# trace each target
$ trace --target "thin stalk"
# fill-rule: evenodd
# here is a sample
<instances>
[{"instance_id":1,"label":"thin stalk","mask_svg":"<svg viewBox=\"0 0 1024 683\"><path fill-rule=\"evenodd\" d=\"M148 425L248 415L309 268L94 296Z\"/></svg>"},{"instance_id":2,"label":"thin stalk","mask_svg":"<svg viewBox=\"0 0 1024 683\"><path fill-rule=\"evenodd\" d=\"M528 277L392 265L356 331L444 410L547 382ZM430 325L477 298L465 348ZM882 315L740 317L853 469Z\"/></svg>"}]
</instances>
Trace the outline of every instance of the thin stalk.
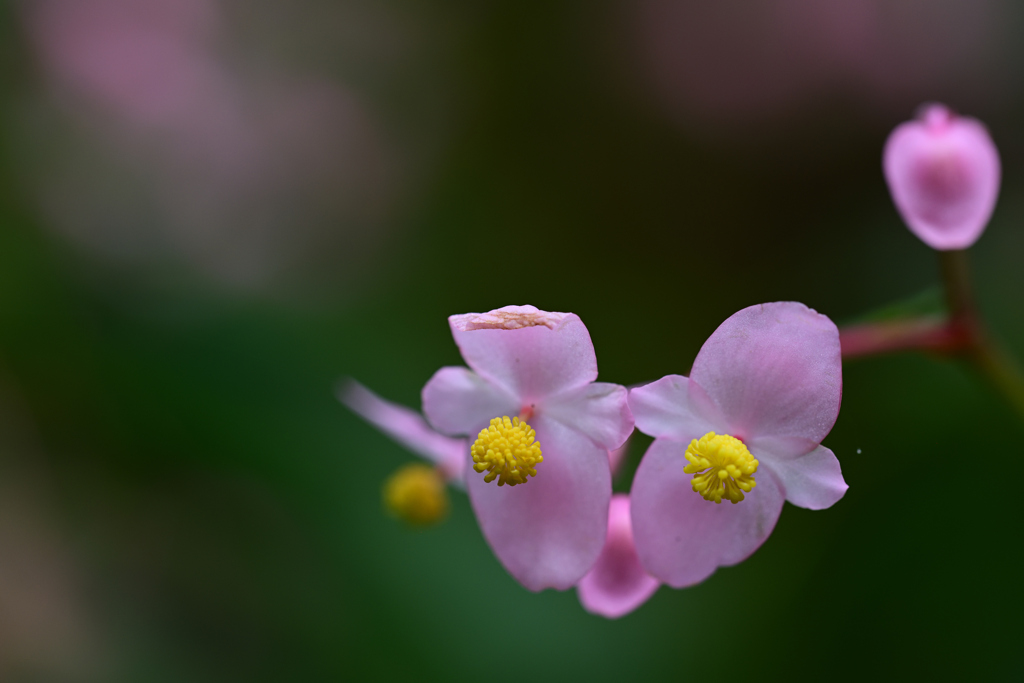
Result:
<instances>
[{"instance_id":1,"label":"thin stalk","mask_svg":"<svg viewBox=\"0 0 1024 683\"><path fill-rule=\"evenodd\" d=\"M921 317L871 323L843 327L840 331L841 350L843 358L847 359L906 350L923 350L949 354L964 350L966 342L964 335L949 325L947 317Z\"/></svg>"},{"instance_id":2,"label":"thin stalk","mask_svg":"<svg viewBox=\"0 0 1024 683\"><path fill-rule=\"evenodd\" d=\"M966 250L939 252L941 268L949 314L949 327L962 333L967 341L964 353L970 362L996 387L1016 410L1024 417L1024 375L1015 359L995 340L984 325L974 298Z\"/></svg>"},{"instance_id":3,"label":"thin stalk","mask_svg":"<svg viewBox=\"0 0 1024 683\"><path fill-rule=\"evenodd\" d=\"M938 251L946 302L951 320L965 320L975 324L979 319L970 276L966 250Z\"/></svg>"}]
</instances>

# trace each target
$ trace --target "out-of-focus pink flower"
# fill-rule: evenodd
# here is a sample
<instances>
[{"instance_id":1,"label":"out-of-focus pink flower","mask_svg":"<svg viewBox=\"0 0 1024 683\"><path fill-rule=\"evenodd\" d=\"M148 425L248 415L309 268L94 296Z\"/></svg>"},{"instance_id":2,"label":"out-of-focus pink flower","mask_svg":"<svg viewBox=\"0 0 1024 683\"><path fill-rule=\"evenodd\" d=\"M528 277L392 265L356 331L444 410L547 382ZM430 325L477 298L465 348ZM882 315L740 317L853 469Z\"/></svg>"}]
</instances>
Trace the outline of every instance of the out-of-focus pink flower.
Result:
<instances>
[{"instance_id":1,"label":"out-of-focus pink flower","mask_svg":"<svg viewBox=\"0 0 1024 683\"><path fill-rule=\"evenodd\" d=\"M164 127L185 116L197 116L215 90L231 87L215 58L211 45L219 20L218 12L210 0L190 0L143 2L132 0L84 0L69 3L58 0L39 0L30 6L29 21L42 61L59 84L87 96L98 104L138 125Z\"/></svg>"},{"instance_id":2,"label":"out-of-focus pink flower","mask_svg":"<svg viewBox=\"0 0 1024 683\"><path fill-rule=\"evenodd\" d=\"M592 568L577 585L577 594L582 605L587 611L612 619L618 618L635 610L652 596L660 585L659 581L648 574L640 563L634 543L630 513L630 500L628 495L618 494L612 497L609 509L608 530L604 548Z\"/></svg>"},{"instance_id":3,"label":"out-of-focus pink flower","mask_svg":"<svg viewBox=\"0 0 1024 683\"><path fill-rule=\"evenodd\" d=\"M839 500L848 489L833 451L820 445L838 417L842 386L839 334L832 321L799 303L781 302L748 307L729 317L707 340L695 360L690 377L671 375L630 391L629 400L639 430L656 437L639 466L631 491L633 531L639 558L650 574L677 589L703 580L719 567L738 563L755 551L773 530L785 500L808 509L825 509ZM724 497L734 504L719 504Z\"/></svg>"},{"instance_id":4,"label":"out-of-focus pink flower","mask_svg":"<svg viewBox=\"0 0 1024 683\"><path fill-rule=\"evenodd\" d=\"M633 423L624 386L598 382L596 357L590 335L577 315L541 311L532 306L509 306L483 314L471 313L449 317L452 334L468 367L440 368L423 389L423 411L433 427L449 435L479 435L478 442L488 439L476 472L467 470L467 491L486 539L507 570L527 588L536 591L549 587L564 590L576 584L592 566L603 548L607 528L611 483L608 451L619 447L632 431ZM492 419L514 417L519 424L493 425ZM499 482L484 481L500 471ZM543 460L532 446L539 444ZM519 485L498 486L501 481Z\"/></svg>"},{"instance_id":5,"label":"out-of-focus pink flower","mask_svg":"<svg viewBox=\"0 0 1024 683\"><path fill-rule=\"evenodd\" d=\"M74 125L68 140L52 150L54 167L42 171L38 189L49 224L80 245L101 256L146 265L172 263L176 255L225 284L250 290L290 281L314 280L327 272L332 281L356 278L385 235L405 170L372 110L357 93L343 84L266 61L247 60L214 0L41 0L25 4L24 17L50 91ZM39 140L58 137L52 121L40 116L32 125Z\"/></svg>"},{"instance_id":6,"label":"out-of-focus pink flower","mask_svg":"<svg viewBox=\"0 0 1024 683\"><path fill-rule=\"evenodd\" d=\"M415 453L436 464L449 483L463 489L464 473L468 443L465 438L452 438L439 433L430 427L422 416L410 408L385 400L356 381L348 379L340 389L338 397L347 407L396 441Z\"/></svg>"},{"instance_id":7,"label":"out-of-focus pink flower","mask_svg":"<svg viewBox=\"0 0 1024 683\"><path fill-rule=\"evenodd\" d=\"M923 106L919 119L900 124L890 135L884 148L883 169L896 207L912 232L928 245L937 250L963 249L972 245L985 229L993 211L999 192L1001 170L998 152L984 125L975 119L957 116L940 103Z\"/></svg>"}]
</instances>

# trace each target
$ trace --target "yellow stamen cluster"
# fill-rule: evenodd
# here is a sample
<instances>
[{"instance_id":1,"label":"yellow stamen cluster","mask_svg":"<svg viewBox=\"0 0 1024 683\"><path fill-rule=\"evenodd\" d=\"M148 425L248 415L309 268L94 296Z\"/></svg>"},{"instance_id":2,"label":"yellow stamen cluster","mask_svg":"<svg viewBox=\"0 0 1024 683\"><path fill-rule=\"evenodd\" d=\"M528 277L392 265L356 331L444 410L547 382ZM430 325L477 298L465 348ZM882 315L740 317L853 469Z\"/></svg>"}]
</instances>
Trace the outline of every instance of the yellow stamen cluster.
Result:
<instances>
[{"instance_id":1,"label":"yellow stamen cluster","mask_svg":"<svg viewBox=\"0 0 1024 683\"><path fill-rule=\"evenodd\" d=\"M684 466L684 472L694 475L692 482L692 489L708 501L721 503L723 498L728 499L734 504L744 500L744 492L749 492L757 485L752 476L757 470L759 463L751 454L741 440L728 435L718 435L713 432L709 432L699 439L692 440L687 449L685 455L690 464Z\"/></svg>"},{"instance_id":2,"label":"yellow stamen cluster","mask_svg":"<svg viewBox=\"0 0 1024 683\"><path fill-rule=\"evenodd\" d=\"M526 483L528 476L536 476L535 465L543 461L540 445L535 439L536 432L517 417L511 419L506 417L491 419L489 427L480 431L471 449L474 470L479 473L488 472L483 479L488 483L497 478L499 487L507 484L511 486Z\"/></svg>"},{"instance_id":3,"label":"yellow stamen cluster","mask_svg":"<svg viewBox=\"0 0 1024 683\"><path fill-rule=\"evenodd\" d=\"M449 503L445 481L439 472L433 467L423 464L417 463L404 466L394 473L386 482L383 488L383 501L386 508L392 515L412 525L425 526L438 522L445 517L448 511Z\"/></svg>"}]
</instances>

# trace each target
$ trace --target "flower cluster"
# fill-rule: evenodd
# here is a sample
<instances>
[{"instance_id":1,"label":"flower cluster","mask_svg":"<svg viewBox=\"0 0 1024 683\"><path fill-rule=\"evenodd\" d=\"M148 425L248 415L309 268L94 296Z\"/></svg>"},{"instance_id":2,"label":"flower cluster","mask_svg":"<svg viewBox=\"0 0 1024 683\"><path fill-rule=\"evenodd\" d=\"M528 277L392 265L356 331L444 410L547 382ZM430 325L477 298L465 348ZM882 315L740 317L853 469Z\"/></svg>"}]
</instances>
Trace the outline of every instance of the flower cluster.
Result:
<instances>
[{"instance_id":1,"label":"flower cluster","mask_svg":"<svg viewBox=\"0 0 1024 683\"><path fill-rule=\"evenodd\" d=\"M691 379L674 375L633 390L597 381L596 353L587 329L575 314L545 312L531 306L509 306L486 313L451 316L450 329L468 367L445 367L436 372L423 389L423 416L385 401L354 382L343 388L341 399L356 412L437 465L437 479L464 485L485 537L504 567L529 590L576 588L585 609L614 619L644 603L662 582L676 587L696 583L720 566L740 561L763 542L774 526L784 500L815 509L833 504L846 490L835 456L819 444L837 417L841 387L838 332L828 319L797 303L779 303L748 308L728 319L702 348ZM434 521L430 512L446 508L436 500L440 487L402 470L386 486L385 502L394 513L412 523ZM612 470L620 449L634 428L634 415L638 429L657 438L640 465L630 496L612 496Z\"/></svg>"},{"instance_id":2,"label":"flower cluster","mask_svg":"<svg viewBox=\"0 0 1024 683\"><path fill-rule=\"evenodd\" d=\"M446 482L466 491L484 537L508 572L529 590L575 588L585 610L609 618L621 618L648 600L662 583L678 589L702 582L719 568L743 561L768 540L786 503L813 510L829 509L848 491L836 454L822 443L838 418L842 395L842 353L839 330L829 318L797 302L778 302L749 306L728 317L702 345L688 376L672 374L633 389L599 381L595 350L589 332L578 316L519 305L449 317L451 332L467 367L443 367L427 382L422 391L423 415L385 401L355 382L346 384L340 398L354 411L435 464L404 467L385 485L385 504L391 512L414 525L435 522L447 511ZM965 249L979 237L992 214L999 186L999 156L981 123L956 116L939 104L924 109L920 120L898 126L885 145L884 169L896 206L913 233L938 251ZM612 480L634 428L655 438L637 467L629 495L612 495ZM944 333L919 324L912 327L914 344L924 345L922 333ZM856 330L844 340L889 334L889 330Z\"/></svg>"}]
</instances>

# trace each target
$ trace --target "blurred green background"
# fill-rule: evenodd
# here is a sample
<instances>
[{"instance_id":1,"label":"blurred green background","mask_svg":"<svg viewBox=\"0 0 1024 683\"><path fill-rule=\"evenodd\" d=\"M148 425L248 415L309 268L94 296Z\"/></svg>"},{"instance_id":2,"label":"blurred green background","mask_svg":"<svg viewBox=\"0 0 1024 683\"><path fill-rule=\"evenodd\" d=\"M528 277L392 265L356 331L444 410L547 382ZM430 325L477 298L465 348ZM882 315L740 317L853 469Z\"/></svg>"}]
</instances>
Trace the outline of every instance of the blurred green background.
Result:
<instances>
[{"instance_id":1,"label":"blurred green background","mask_svg":"<svg viewBox=\"0 0 1024 683\"><path fill-rule=\"evenodd\" d=\"M0 7L0 155L0 678L13 681L623 680L729 677L758 680L1020 677L1021 532L1013 465L1021 453L1022 422L967 366L912 353L847 363L842 413L826 444L839 456L850 491L835 507L818 513L787 506L772 537L751 559L685 591L662 590L634 614L613 622L584 613L573 592L530 594L505 573L482 539L465 497L456 493L448 522L422 532L406 529L381 511L380 484L413 456L339 406L332 393L340 377L355 377L385 397L418 408L420 388L438 367L460 363L445 317L518 303L578 313L591 331L603 380L631 385L686 371L704 339L736 309L766 301L798 299L842 323L937 285L936 257L900 224L880 172L884 136L923 101L940 100L987 123L1003 157L1004 187L991 225L971 254L982 309L1011 350L1024 358L1024 62L1017 42L1023 18L1010 2L738 2L317 2L189 2L160 10L127 0L90 0L70 15L67 2L43 0ZM648 440L640 437L617 489L624 490Z\"/></svg>"}]
</instances>

